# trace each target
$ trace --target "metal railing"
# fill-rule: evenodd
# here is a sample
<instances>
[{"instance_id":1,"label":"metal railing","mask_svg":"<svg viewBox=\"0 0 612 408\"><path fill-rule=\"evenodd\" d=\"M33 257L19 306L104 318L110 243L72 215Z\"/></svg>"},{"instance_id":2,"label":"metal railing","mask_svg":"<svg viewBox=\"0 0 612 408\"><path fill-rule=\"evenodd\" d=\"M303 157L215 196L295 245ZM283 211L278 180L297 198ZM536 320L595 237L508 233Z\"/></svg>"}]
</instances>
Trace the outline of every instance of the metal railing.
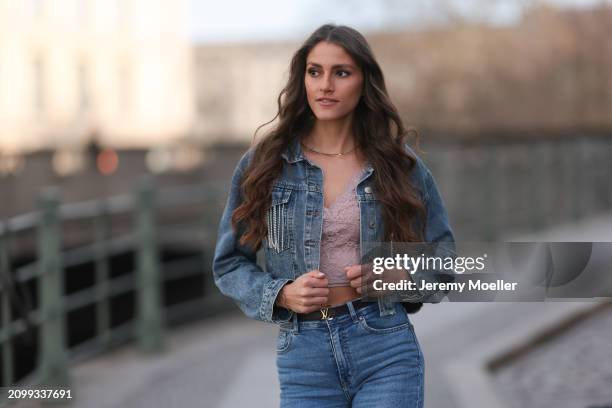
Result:
<instances>
[{"instance_id":1,"label":"metal railing","mask_svg":"<svg viewBox=\"0 0 612 408\"><path fill-rule=\"evenodd\" d=\"M37 211L0 222L0 341L2 364L2 386L21 385L67 386L70 382L69 361L100 353L117 344L136 339L144 352L154 353L164 349L164 327L171 321L178 321L227 304L214 288L210 271L216 226L225 196L223 184L194 185L166 188L157 192L151 179L143 179L134 193L78 203L60 204L59 190L50 188L41 193ZM95 308L95 335L71 348L67 347L66 314L87 306ZM202 296L164 307L163 285L199 275L203 280ZM34 369L15 383L13 342L20 335L38 344L38 356ZM95 284L69 294L65 292L66 269L85 264L93 264ZM113 327L111 323L110 298L134 292L135 318ZM124 252L134 252L135 270L113 277L111 273L111 257ZM31 246L35 253L33 261L12 269L11 244ZM70 231L69 223L80 223L71 232L81 232L83 221L93 227L93 239L84 245L82 237L67 243L62 234ZM161 258L161 249L169 246L191 249L192 254L165 262ZM27 288L28 284L35 284L38 303L36 308ZM124 217L117 234L112 231L112 219ZM182 222L161 222L164 216L171 219L183 218Z\"/></svg>"}]
</instances>

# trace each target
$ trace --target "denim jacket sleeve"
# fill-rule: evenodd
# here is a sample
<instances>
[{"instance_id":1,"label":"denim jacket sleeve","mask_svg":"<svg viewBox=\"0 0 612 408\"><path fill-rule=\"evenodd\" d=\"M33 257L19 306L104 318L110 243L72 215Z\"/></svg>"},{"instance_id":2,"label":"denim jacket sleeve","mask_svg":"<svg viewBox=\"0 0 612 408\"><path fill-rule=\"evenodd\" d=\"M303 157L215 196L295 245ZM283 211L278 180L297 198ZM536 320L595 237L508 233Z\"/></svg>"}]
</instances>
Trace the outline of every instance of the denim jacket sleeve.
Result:
<instances>
[{"instance_id":1,"label":"denim jacket sleeve","mask_svg":"<svg viewBox=\"0 0 612 408\"><path fill-rule=\"evenodd\" d=\"M219 224L217 239L212 268L215 284L223 294L233 299L247 317L273 323L278 323L289 320L292 316L292 312L274 305L275 301L280 290L291 279L280 279L273 277L271 273L264 271L256 262L256 253L251 248L238 243L244 229L239 224L237 232L231 225L232 212L242 203L240 184L244 171L247 167L252 150L248 150L241 158L233 173L228 199Z\"/></svg>"},{"instance_id":2,"label":"denim jacket sleeve","mask_svg":"<svg viewBox=\"0 0 612 408\"><path fill-rule=\"evenodd\" d=\"M414 171L413 180L422 193L422 198L426 209L425 232L424 240L433 251L429 256L448 258L446 257L456 258L456 252L454 235L450 226L446 209L435 180L431 172L424 163L408 146L407 148L417 160ZM425 270L418 270L410 277L420 285L421 280L432 283L437 282L453 282L455 278L453 271L443 270L439 271ZM438 303L448 294L448 290L425 290L419 292L419 301L426 303ZM414 293L402 300L415 300Z\"/></svg>"}]
</instances>

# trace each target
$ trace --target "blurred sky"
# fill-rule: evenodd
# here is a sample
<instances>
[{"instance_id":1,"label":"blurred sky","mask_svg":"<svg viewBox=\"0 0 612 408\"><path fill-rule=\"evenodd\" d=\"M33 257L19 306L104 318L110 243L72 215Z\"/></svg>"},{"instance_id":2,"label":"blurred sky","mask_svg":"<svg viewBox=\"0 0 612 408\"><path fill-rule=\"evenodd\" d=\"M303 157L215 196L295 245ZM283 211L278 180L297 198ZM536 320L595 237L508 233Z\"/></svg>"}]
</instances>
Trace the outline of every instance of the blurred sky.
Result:
<instances>
[{"instance_id":1,"label":"blurred sky","mask_svg":"<svg viewBox=\"0 0 612 408\"><path fill-rule=\"evenodd\" d=\"M349 25L364 31L374 31L382 28L407 27L417 27L441 21L444 4L449 4L462 16L473 19L485 19L496 24L512 24L520 15L521 6L533 2L533 0L346 0L226 0L219 1L198 0L190 0L190 37L197 42L241 42L246 41L299 39L323 23L330 22ZM612 0L546 0L546 2L567 6L586 6L602 3L612 3Z\"/></svg>"}]
</instances>

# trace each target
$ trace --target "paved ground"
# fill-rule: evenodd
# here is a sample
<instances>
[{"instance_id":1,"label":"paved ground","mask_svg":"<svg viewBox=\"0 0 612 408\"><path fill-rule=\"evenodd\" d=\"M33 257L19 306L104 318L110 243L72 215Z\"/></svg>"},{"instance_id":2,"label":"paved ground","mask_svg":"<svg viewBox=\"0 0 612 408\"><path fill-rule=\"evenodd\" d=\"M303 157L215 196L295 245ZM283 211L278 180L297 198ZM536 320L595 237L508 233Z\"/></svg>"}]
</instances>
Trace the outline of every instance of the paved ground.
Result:
<instances>
[{"instance_id":1,"label":"paved ground","mask_svg":"<svg viewBox=\"0 0 612 408\"><path fill-rule=\"evenodd\" d=\"M274 345L277 326L249 320L238 314L208 320L174 331L167 337L167 352L156 356L141 355L133 345L78 364L72 370L74 406L95 408L152 407L254 407L278 407L278 383L275 367ZM460 357L465 358L492 344L501 344L518 335L537 331L546 324L576 311L591 307L592 303L562 302L564 303L448 303L428 305L411 318L426 358L426 408L463 408L461 389L470 378L461 379L448 374L447 368ZM555 391L567 381L583 381L586 387L573 394L577 399L565 405L531 405L536 406L581 406L606 400L605 393L589 389L612 383L606 356L611 355L608 340L612 331L612 318L584 326L569 341L524 359L520 359L497 377L496 384L508 407L535 404L533 396L547 381L541 379L548 376L550 399L544 402L554 402ZM560 228L525 239L560 241L612 241L612 215L565 228ZM601 374L596 382L586 381L585 373ZM547 364L560 353L566 356L557 364ZM579 399L581 395L599 396L588 401ZM518 394L523 398L510 403L508 398ZM577 342L581 345L573 350L571 345ZM574 364L580 358L582 364Z\"/></svg>"},{"instance_id":2,"label":"paved ground","mask_svg":"<svg viewBox=\"0 0 612 408\"><path fill-rule=\"evenodd\" d=\"M168 337L167 349L164 354L152 357L144 355L133 346L129 346L100 358L82 363L73 370L75 402L78 407L147 407L270 407L278 405L276 396L278 388L274 363L275 326L249 320L238 314L203 321L178 331Z\"/></svg>"}]
</instances>

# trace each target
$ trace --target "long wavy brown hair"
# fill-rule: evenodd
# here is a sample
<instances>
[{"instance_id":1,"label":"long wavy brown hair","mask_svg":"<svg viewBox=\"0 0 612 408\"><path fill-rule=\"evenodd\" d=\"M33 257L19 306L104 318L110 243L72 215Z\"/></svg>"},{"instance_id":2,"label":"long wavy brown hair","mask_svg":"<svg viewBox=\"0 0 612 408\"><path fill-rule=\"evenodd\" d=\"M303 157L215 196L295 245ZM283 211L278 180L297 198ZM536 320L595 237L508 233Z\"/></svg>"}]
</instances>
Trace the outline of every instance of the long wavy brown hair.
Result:
<instances>
[{"instance_id":1,"label":"long wavy brown hair","mask_svg":"<svg viewBox=\"0 0 612 408\"><path fill-rule=\"evenodd\" d=\"M418 149L418 135L414 129L406 129L386 90L383 74L365 38L357 31L349 27L326 24L314 31L292 57L288 80L277 100L278 112L272 120L258 127L255 133L262 127L278 119L278 124L253 147L252 158L241 182L243 202L232 214L232 224L236 229L239 224L244 225L244 231L239 242L258 251L267 232L266 213L271 203L271 192L274 181L281 173L283 162L282 153L294 138L300 138L311 130L316 119L308 103L304 81L307 57L312 49L322 40L342 47L362 70L364 79L361 98L355 109L353 130L356 141L373 167L373 188L381 207L386 241L411 242L423 242L425 208L415 188L408 177L417 161L404 147L407 138L413 133Z\"/></svg>"}]
</instances>

